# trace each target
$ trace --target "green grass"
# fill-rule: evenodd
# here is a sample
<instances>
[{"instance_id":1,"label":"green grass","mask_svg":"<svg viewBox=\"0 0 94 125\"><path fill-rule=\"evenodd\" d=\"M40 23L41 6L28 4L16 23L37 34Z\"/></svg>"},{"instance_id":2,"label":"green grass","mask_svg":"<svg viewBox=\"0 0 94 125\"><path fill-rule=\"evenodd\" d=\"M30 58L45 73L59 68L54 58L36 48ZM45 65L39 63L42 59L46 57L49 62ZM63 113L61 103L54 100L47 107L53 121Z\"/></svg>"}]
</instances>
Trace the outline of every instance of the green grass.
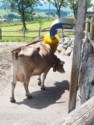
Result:
<instances>
[{"instance_id":1,"label":"green grass","mask_svg":"<svg viewBox=\"0 0 94 125\"><path fill-rule=\"evenodd\" d=\"M16 36L23 36L22 25L20 21L20 23L15 25L11 24L8 25L8 23L5 27L5 23L1 25L3 26L1 27L2 31L2 36L6 36L1 38L3 39L0 40L1 41L5 42L6 40L6 42L11 41L24 41L28 42L34 39L30 38L24 38L26 39L19 37ZM39 28L39 24L36 22L30 22L28 23L27 21L27 25L26 25L28 30L27 31L25 35L26 36L30 37L34 37L38 36L38 32L30 32L28 31L38 30ZM49 27L50 27L50 26L52 22L53 21L45 21L42 27L42 29ZM4 32L6 31L19 31L17 32ZM42 36L47 32L42 33L44 32L41 32L41 36ZM5 37L7 36L15 36L13 37Z\"/></svg>"},{"instance_id":2,"label":"green grass","mask_svg":"<svg viewBox=\"0 0 94 125\"><path fill-rule=\"evenodd\" d=\"M11 22L8 24L9 23L4 23L0 24L0 27L2 31L2 36L3 36L1 40L0 38L0 42L11 42L9 41L14 42L22 42L20 41L25 42L30 42L34 40L36 38L30 38L30 37L34 37L38 37L38 32L29 32L35 30L39 30L39 24L40 23L36 22L31 21L33 22L27 22L26 25L28 30L26 31L25 36L26 36L25 38L23 37L17 37L19 36L23 36L22 25L22 23L18 21L18 22L13 23L15 22ZM53 21L54 20L45 20L43 25L42 28L43 29L51 26L51 25ZM73 37L74 33L70 32L66 32L65 31L64 36L70 36L72 35ZM43 36L48 32L41 32L41 36ZM18 32L13 32L13 31L17 31ZM8 32L8 31L12 31L10 32ZM13 37L8 37L11 36ZM6 33L5 31L6 31L7 31ZM28 37L29 37L29 38L26 38Z\"/></svg>"}]
</instances>

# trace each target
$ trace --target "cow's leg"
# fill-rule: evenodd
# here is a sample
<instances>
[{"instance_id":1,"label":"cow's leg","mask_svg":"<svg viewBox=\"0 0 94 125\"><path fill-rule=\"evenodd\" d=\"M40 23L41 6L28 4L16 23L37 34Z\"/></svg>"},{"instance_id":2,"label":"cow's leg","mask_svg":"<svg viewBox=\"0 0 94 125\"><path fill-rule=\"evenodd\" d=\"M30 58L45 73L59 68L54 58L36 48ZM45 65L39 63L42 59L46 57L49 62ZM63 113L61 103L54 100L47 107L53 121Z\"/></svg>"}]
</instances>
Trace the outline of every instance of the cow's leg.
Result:
<instances>
[{"instance_id":1,"label":"cow's leg","mask_svg":"<svg viewBox=\"0 0 94 125\"><path fill-rule=\"evenodd\" d=\"M41 84L41 75L39 75L38 82L39 87Z\"/></svg>"},{"instance_id":2,"label":"cow's leg","mask_svg":"<svg viewBox=\"0 0 94 125\"><path fill-rule=\"evenodd\" d=\"M48 68L44 73L42 78L41 87L42 90L45 90L44 83L45 80L48 72L49 70Z\"/></svg>"},{"instance_id":3,"label":"cow's leg","mask_svg":"<svg viewBox=\"0 0 94 125\"><path fill-rule=\"evenodd\" d=\"M14 91L16 84L17 81L15 75L13 76L13 80L11 84L12 86L12 95L10 99L10 101L14 103L15 102L16 102L14 95Z\"/></svg>"},{"instance_id":4,"label":"cow's leg","mask_svg":"<svg viewBox=\"0 0 94 125\"><path fill-rule=\"evenodd\" d=\"M26 93L27 98L32 98L32 95L30 93L28 87L29 81L28 79L25 83L24 81L24 86Z\"/></svg>"}]
</instances>

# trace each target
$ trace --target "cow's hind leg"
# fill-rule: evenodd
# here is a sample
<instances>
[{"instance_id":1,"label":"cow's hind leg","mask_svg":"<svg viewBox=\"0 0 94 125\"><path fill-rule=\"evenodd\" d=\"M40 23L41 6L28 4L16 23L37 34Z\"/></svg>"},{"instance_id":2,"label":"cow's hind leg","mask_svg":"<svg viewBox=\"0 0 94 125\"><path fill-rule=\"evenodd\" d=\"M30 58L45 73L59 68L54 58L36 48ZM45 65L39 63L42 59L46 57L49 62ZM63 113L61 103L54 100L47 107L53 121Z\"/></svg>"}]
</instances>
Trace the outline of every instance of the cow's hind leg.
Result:
<instances>
[{"instance_id":1,"label":"cow's hind leg","mask_svg":"<svg viewBox=\"0 0 94 125\"><path fill-rule=\"evenodd\" d=\"M15 103L16 101L14 95L14 90L16 85L16 81L17 82L15 78L13 78L13 80L11 84L12 86L12 95L10 99L10 103L11 102Z\"/></svg>"},{"instance_id":2,"label":"cow's hind leg","mask_svg":"<svg viewBox=\"0 0 94 125\"><path fill-rule=\"evenodd\" d=\"M41 75L39 75L38 80L38 84L40 87L41 83Z\"/></svg>"},{"instance_id":3,"label":"cow's hind leg","mask_svg":"<svg viewBox=\"0 0 94 125\"><path fill-rule=\"evenodd\" d=\"M44 73L42 77L41 88L43 90L45 90L44 83L45 80L48 72L49 70L48 68Z\"/></svg>"},{"instance_id":4,"label":"cow's hind leg","mask_svg":"<svg viewBox=\"0 0 94 125\"><path fill-rule=\"evenodd\" d=\"M25 82L24 81L24 86L26 93L27 98L32 98L32 95L30 93L28 88L29 80Z\"/></svg>"}]
</instances>

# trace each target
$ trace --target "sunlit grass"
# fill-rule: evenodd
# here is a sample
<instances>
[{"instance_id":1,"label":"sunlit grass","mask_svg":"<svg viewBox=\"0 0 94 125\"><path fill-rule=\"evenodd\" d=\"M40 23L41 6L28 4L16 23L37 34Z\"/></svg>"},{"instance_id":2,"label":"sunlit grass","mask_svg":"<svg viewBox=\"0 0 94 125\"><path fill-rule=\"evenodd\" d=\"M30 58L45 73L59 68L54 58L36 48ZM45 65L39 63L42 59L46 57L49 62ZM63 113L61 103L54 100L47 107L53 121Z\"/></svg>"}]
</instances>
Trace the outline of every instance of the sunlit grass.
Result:
<instances>
[{"instance_id":1,"label":"sunlit grass","mask_svg":"<svg viewBox=\"0 0 94 125\"><path fill-rule=\"evenodd\" d=\"M6 42L13 41L20 41L18 42L22 41L26 41L26 42L30 41L34 39L33 37L37 37L38 35L39 26L38 22L33 22L35 23L30 22L32 23L28 22L30 23L27 22L26 27L27 25L27 31L25 33L25 39L24 37L24 33L22 29L22 24L5 26L5 23L3 27L3 23L1 28L2 32L2 40L0 40L1 41L8 41ZM42 27L42 29L49 27L50 27L50 26L52 22L53 21L45 21ZM41 36L42 36L47 32L41 32ZM29 32L31 31L35 31L33 30L37 30L37 32ZM31 37L32 38L27 38L27 37ZM14 32L15 31L17 32ZM9 37L10 36L12 37Z\"/></svg>"},{"instance_id":2,"label":"sunlit grass","mask_svg":"<svg viewBox=\"0 0 94 125\"><path fill-rule=\"evenodd\" d=\"M25 37L24 34L24 33L22 29L22 23L20 22L15 22L15 24L11 22L10 22L8 26L8 23L3 23L2 25L0 24L1 25L2 35L2 39L0 39L0 42L11 42L9 41L14 42L22 42L20 41L25 42L30 42L34 40L35 38L39 36L39 34L39 32L38 32L40 26L38 22L26 22L27 29L25 33ZM50 27L53 21L54 20L45 20L43 24L42 29L44 29ZM74 33L72 32L66 32L65 31L64 36L70 36L72 35L73 37ZM42 36L44 36L48 31L46 32L41 32L40 36L41 35ZM35 30L36 30L37 30L37 32L31 32ZM14 32L15 31L17 32Z\"/></svg>"}]
</instances>

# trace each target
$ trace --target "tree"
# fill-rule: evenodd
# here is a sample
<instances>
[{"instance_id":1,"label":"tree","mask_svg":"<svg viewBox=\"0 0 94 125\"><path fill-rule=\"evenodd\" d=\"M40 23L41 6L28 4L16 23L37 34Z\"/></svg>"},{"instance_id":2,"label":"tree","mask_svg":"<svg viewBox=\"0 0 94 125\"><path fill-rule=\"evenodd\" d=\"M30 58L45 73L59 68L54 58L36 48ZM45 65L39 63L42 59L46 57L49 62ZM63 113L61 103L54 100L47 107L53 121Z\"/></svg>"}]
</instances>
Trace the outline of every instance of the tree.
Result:
<instances>
[{"instance_id":1,"label":"tree","mask_svg":"<svg viewBox=\"0 0 94 125\"><path fill-rule=\"evenodd\" d=\"M43 1L45 3L49 2L47 3L49 3L49 20L50 18L50 11L51 7L50 9L51 0L46 0L48 1L45 0L40 0Z\"/></svg>"},{"instance_id":2,"label":"tree","mask_svg":"<svg viewBox=\"0 0 94 125\"><path fill-rule=\"evenodd\" d=\"M77 10L78 6L77 8L78 0L68 0L68 5L73 12L75 18L77 18Z\"/></svg>"},{"instance_id":3,"label":"tree","mask_svg":"<svg viewBox=\"0 0 94 125\"><path fill-rule=\"evenodd\" d=\"M61 17L60 11L61 13L61 7L63 7L61 6L66 7L67 3L66 0L50 0L50 1L55 7L57 12L56 12L59 18Z\"/></svg>"},{"instance_id":4,"label":"tree","mask_svg":"<svg viewBox=\"0 0 94 125\"><path fill-rule=\"evenodd\" d=\"M50 0L48 0L49 4L49 20L50 18Z\"/></svg>"},{"instance_id":5,"label":"tree","mask_svg":"<svg viewBox=\"0 0 94 125\"><path fill-rule=\"evenodd\" d=\"M77 18L77 14L78 4L78 0L67 0L68 5L73 12L75 18ZM93 0L86 0L86 12L87 10L87 9L93 6L94 5L90 2Z\"/></svg>"},{"instance_id":6,"label":"tree","mask_svg":"<svg viewBox=\"0 0 94 125\"><path fill-rule=\"evenodd\" d=\"M92 3L91 4L92 0L86 0L86 11L91 7L94 5Z\"/></svg>"},{"instance_id":7,"label":"tree","mask_svg":"<svg viewBox=\"0 0 94 125\"><path fill-rule=\"evenodd\" d=\"M41 0L44 2L49 2L49 19L50 17L50 4L54 4L53 5L56 9L56 13L60 19L61 15L61 9L62 7L66 7L67 5L67 0Z\"/></svg>"},{"instance_id":8,"label":"tree","mask_svg":"<svg viewBox=\"0 0 94 125\"><path fill-rule=\"evenodd\" d=\"M17 12L17 14L18 12L20 16L21 14L22 25L23 23L23 29L26 30L27 30L26 23L25 23L27 19L29 16L30 15L32 15L34 11L34 6L36 6L38 2L37 0L4 0L6 1L1 1L3 2L5 6L10 7L10 9Z\"/></svg>"}]
</instances>

